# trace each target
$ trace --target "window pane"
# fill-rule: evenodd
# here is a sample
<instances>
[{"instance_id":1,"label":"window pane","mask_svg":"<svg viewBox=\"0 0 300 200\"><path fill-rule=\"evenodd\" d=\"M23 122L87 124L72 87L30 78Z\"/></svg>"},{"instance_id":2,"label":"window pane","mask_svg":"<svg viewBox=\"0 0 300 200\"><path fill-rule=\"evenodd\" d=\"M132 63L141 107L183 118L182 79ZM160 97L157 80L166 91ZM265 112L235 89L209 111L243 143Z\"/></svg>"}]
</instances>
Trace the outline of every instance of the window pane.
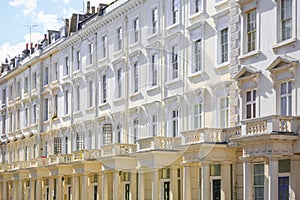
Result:
<instances>
[{"instance_id":1,"label":"window pane","mask_svg":"<svg viewBox=\"0 0 300 200\"><path fill-rule=\"evenodd\" d=\"M290 172L290 159L287 159L283 160L279 160L278 165L278 171L279 173L283 173Z\"/></svg>"}]
</instances>

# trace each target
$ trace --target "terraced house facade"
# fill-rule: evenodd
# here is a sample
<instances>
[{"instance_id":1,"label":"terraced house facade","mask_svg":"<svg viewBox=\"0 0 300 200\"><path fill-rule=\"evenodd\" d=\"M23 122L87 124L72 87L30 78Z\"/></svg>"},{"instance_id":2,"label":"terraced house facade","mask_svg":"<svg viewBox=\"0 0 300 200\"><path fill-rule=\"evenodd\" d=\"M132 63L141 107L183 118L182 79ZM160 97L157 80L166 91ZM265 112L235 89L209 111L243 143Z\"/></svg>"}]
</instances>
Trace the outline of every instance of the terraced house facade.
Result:
<instances>
[{"instance_id":1,"label":"terraced house facade","mask_svg":"<svg viewBox=\"0 0 300 200\"><path fill-rule=\"evenodd\" d=\"M4 200L31 199L60 200L92 200L179 199L186 200L193 199L212 200L251 199L300 199L299 189L300 177L300 147L298 135L300 128L300 72L299 68L300 48L299 42L300 34L300 0L215 0L119 0L108 6L100 4L98 8L88 6L86 14L74 14L59 31L49 31L37 46L28 45L22 54L2 64L0 83L0 127L1 133L0 198Z\"/></svg>"}]
</instances>

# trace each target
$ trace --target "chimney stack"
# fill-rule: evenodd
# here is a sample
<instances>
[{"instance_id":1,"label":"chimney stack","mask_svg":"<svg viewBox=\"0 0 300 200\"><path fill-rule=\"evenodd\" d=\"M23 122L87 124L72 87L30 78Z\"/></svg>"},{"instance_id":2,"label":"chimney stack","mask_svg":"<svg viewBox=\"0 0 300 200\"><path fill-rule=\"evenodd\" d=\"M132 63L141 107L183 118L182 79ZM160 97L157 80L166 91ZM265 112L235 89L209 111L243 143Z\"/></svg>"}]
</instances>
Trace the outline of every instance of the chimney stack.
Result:
<instances>
[{"instance_id":1,"label":"chimney stack","mask_svg":"<svg viewBox=\"0 0 300 200\"><path fill-rule=\"evenodd\" d=\"M108 6L105 4L100 3L99 6L99 10L98 15L100 16L104 14L105 8Z\"/></svg>"},{"instance_id":2,"label":"chimney stack","mask_svg":"<svg viewBox=\"0 0 300 200\"><path fill-rule=\"evenodd\" d=\"M96 13L95 12L95 6L92 6L92 14Z\"/></svg>"},{"instance_id":3,"label":"chimney stack","mask_svg":"<svg viewBox=\"0 0 300 200\"><path fill-rule=\"evenodd\" d=\"M85 13L90 14L90 1L87 1L87 12Z\"/></svg>"},{"instance_id":4,"label":"chimney stack","mask_svg":"<svg viewBox=\"0 0 300 200\"><path fill-rule=\"evenodd\" d=\"M28 43L26 43L26 50L28 50Z\"/></svg>"}]
</instances>

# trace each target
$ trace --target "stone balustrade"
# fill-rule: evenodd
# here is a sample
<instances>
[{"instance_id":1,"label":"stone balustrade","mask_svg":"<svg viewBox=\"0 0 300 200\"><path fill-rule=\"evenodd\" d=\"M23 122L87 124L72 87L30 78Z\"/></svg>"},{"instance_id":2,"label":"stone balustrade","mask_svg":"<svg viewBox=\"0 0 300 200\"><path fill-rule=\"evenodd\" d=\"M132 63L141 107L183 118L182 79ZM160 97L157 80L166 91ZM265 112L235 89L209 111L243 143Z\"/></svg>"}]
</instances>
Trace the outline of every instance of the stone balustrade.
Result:
<instances>
[{"instance_id":1,"label":"stone balustrade","mask_svg":"<svg viewBox=\"0 0 300 200\"><path fill-rule=\"evenodd\" d=\"M129 154L132 153L136 152L136 145L134 144L126 144L114 143L116 144L111 144L105 145L101 147L102 153L102 157L109 156L124 156Z\"/></svg>"},{"instance_id":2,"label":"stone balustrade","mask_svg":"<svg viewBox=\"0 0 300 200\"><path fill-rule=\"evenodd\" d=\"M169 137L158 136L154 137L144 138L137 140L138 147L138 151L155 150L174 150L177 145L178 147L181 143L181 138L179 137L175 138L173 137Z\"/></svg>"},{"instance_id":3,"label":"stone balustrade","mask_svg":"<svg viewBox=\"0 0 300 200\"><path fill-rule=\"evenodd\" d=\"M236 137L240 135L240 128L238 125L237 127L225 128L203 128L191 131L186 131L182 132L183 140L183 144L206 143L218 143L227 142L229 138L233 138Z\"/></svg>"},{"instance_id":4,"label":"stone balustrade","mask_svg":"<svg viewBox=\"0 0 300 200\"><path fill-rule=\"evenodd\" d=\"M249 119L241 121L242 127L242 135L267 134L274 133L295 133L299 131L299 127L300 123L299 117L285 116L272 115L272 116L263 117L259 118Z\"/></svg>"}]
</instances>

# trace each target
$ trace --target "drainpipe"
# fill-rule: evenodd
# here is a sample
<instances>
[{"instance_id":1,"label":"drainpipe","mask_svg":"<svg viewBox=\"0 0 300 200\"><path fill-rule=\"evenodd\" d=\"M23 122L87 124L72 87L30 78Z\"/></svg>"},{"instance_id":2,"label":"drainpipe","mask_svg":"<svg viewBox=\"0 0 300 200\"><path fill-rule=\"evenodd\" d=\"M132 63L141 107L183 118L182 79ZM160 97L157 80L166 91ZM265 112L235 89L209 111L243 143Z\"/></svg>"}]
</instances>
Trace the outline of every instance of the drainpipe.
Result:
<instances>
[{"instance_id":1,"label":"drainpipe","mask_svg":"<svg viewBox=\"0 0 300 200\"><path fill-rule=\"evenodd\" d=\"M164 83L166 82L165 79L165 70L166 64L165 57L167 56L165 50L166 52L165 39L165 32L166 16L164 11L165 9L165 1L161 1L161 13L162 18L161 23L161 27L164 27L161 29L162 33L162 38L161 54L160 52L161 56L161 81L160 79L161 85L161 118L162 116L161 125L161 132L160 136L167 136L166 131L168 124L166 121L165 110L165 101L164 103L165 95L165 87ZM164 123L166 124L163 124Z\"/></svg>"},{"instance_id":2,"label":"drainpipe","mask_svg":"<svg viewBox=\"0 0 300 200\"><path fill-rule=\"evenodd\" d=\"M95 87L94 86L95 93L94 91L95 106L94 110L95 116L95 121L93 121L93 133L95 137L94 148L96 149L97 140L96 135L96 123L98 114L98 110L99 98L98 99L99 93L98 95L99 86L98 82L99 82L98 74L97 70L98 54L97 34L97 32L95 32L95 57L94 61L95 61L94 65L95 69L94 81ZM98 141L99 143L101 142L99 141ZM99 146L100 148L100 145Z\"/></svg>"},{"instance_id":3,"label":"drainpipe","mask_svg":"<svg viewBox=\"0 0 300 200\"><path fill-rule=\"evenodd\" d=\"M128 18L126 15L124 19L125 25L125 29L124 34L125 32L124 39L124 47L125 55L124 72L124 76L125 80L124 87L124 93L125 107L125 111L128 111L129 103L128 104L129 87L129 83L128 85L129 79L129 75L128 68L129 70L128 63L128 46L129 42L128 31ZM129 135L130 137L130 132L128 124L128 116L125 112L124 120L125 120L124 126L125 133L127 136L125 143L129 143L130 141Z\"/></svg>"}]
</instances>

